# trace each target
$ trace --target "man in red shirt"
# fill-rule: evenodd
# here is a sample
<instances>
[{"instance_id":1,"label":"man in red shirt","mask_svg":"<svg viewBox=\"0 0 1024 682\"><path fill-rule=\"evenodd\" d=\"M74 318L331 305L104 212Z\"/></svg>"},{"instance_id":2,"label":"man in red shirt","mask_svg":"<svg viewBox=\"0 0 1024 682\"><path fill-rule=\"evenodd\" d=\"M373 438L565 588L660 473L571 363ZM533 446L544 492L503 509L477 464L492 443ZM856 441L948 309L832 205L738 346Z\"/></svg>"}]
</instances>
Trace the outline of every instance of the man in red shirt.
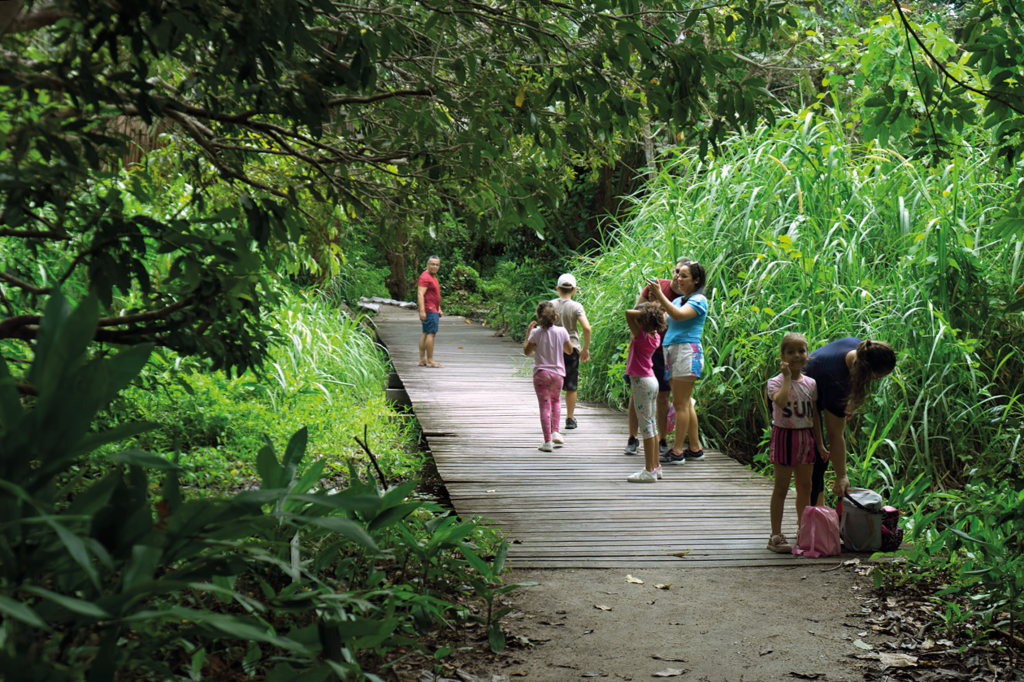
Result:
<instances>
[{"instance_id":1,"label":"man in red shirt","mask_svg":"<svg viewBox=\"0 0 1024 682\"><path fill-rule=\"evenodd\" d=\"M427 269L419 276L417 298L419 316L422 323L422 334L419 344L419 366L439 368L444 366L435 362L433 358L434 339L439 327L439 320L442 314L440 303L440 287L436 276L440 266L439 256L433 255L428 258Z\"/></svg>"}]
</instances>

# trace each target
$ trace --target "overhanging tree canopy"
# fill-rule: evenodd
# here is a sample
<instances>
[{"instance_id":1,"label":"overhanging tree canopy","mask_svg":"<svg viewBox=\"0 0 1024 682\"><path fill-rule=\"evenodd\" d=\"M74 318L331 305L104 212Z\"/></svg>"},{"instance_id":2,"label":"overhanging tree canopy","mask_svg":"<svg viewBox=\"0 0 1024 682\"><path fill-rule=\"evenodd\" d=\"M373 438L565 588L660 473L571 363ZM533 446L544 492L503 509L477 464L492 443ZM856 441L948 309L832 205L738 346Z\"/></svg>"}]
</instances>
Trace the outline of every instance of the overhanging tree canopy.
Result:
<instances>
[{"instance_id":1,"label":"overhanging tree canopy","mask_svg":"<svg viewBox=\"0 0 1024 682\"><path fill-rule=\"evenodd\" d=\"M215 358L219 366L242 368L259 363L268 331L260 317L260 302L271 289L263 274L280 246L301 243L310 218L309 201L326 201L359 220L420 223L456 206L495 225L525 223L543 231L539 208L558 204L564 190L554 179L566 158L608 154L614 141L634 137L645 120L664 126L669 134L703 147L768 113L762 81L751 76L750 49L764 55L788 18L784 4L756 0L707 6L689 2L558 2L553 0L351 3L329 0L57 0L51 4L17 0L0 9L0 248L5 309L0 338L30 341L38 334L38 300L57 285L96 292L109 311L97 330L95 340L122 343L149 341ZM128 144L112 121L126 118L171 131L193 191L187 206L157 216L130 208L153 203L151 188L100 171L117 168ZM238 197L224 202L225 187Z\"/></svg>"}]
</instances>

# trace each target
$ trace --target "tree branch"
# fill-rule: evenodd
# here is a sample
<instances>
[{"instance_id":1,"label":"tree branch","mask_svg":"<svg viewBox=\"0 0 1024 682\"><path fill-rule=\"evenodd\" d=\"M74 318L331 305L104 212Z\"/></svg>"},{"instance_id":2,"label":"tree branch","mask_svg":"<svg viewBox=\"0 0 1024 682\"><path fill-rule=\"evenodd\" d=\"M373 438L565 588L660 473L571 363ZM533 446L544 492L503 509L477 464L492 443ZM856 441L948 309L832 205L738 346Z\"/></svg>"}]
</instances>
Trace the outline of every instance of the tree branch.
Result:
<instances>
[{"instance_id":1,"label":"tree branch","mask_svg":"<svg viewBox=\"0 0 1024 682\"><path fill-rule=\"evenodd\" d=\"M69 18L74 16L72 13L52 8L50 5L30 13L20 15L14 18L8 27L6 31L0 33L21 33L34 31L44 27L52 25L63 18ZM20 3L15 2L16 5Z\"/></svg>"},{"instance_id":2,"label":"tree branch","mask_svg":"<svg viewBox=\"0 0 1024 682\"><path fill-rule=\"evenodd\" d=\"M5 281L14 286L34 294L41 295L45 295L51 292L50 288L43 288L37 287L14 276L9 274L0 272L0 281Z\"/></svg>"},{"instance_id":3,"label":"tree branch","mask_svg":"<svg viewBox=\"0 0 1024 682\"><path fill-rule=\"evenodd\" d=\"M60 233L53 231L45 231L19 230L7 228L0 228L0 237L13 237L31 239L50 239L68 241L73 238L69 235Z\"/></svg>"}]
</instances>

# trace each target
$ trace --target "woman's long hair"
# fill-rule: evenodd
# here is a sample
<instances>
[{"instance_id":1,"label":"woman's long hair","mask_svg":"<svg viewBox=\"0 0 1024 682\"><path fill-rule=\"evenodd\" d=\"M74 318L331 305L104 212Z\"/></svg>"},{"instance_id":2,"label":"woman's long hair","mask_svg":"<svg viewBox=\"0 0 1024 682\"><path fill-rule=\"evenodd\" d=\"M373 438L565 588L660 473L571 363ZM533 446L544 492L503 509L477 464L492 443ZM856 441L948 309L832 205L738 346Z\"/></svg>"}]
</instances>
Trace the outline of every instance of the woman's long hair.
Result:
<instances>
[{"instance_id":1,"label":"woman's long hair","mask_svg":"<svg viewBox=\"0 0 1024 682\"><path fill-rule=\"evenodd\" d=\"M897 356L894 350L887 342L865 339L858 344L853 364L850 371L850 388L847 401L846 410L847 415L853 415L862 404L870 391L872 382L892 372L896 365Z\"/></svg>"},{"instance_id":2,"label":"woman's long hair","mask_svg":"<svg viewBox=\"0 0 1024 682\"><path fill-rule=\"evenodd\" d=\"M538 324L541 328L548 329L556 323L557 318L557 314L553 304L549 301L542 301L537 308L536 313Z\"/></svg>"}]
</instances>

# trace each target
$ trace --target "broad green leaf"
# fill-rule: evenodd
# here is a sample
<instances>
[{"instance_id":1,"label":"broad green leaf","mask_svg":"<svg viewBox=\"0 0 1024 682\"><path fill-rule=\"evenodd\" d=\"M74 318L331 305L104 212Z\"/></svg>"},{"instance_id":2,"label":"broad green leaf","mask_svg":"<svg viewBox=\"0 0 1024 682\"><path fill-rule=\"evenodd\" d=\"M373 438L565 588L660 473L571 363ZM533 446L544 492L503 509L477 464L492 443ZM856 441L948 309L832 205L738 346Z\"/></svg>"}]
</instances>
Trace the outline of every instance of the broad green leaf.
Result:
<instances>
[{"instance_id":1,"label":"broad green leaf","mask_svg":"<svg viewBox=\"0 0 1024 682\"><path fill-rule=\"evenodd\" d=\"M122 464L139 466L152 469L163 470L178 470L181 468L173 462L159 456L137 449L123 451L110 455L111 459Z\"/></svg>"},{"instance_id":2,"label":"broad green leaf","mask_svg":"<svg viewBox=\"0 0 1024 682\"><path fill-rule=\"evenodd\" d=\"M348 538L373 551L378 551L378 547L372 537L358 524L348 519L339 517L316 518L300 517L292 517L297 520L301 519L310 525L315 525Z\"/></svg>"},{"instance_id":3,"label":"broad green leaf","mask_svg":"<svg viewBox=\"0 0 1024 682\"><path fill-rule=\"evenodd\" d=\"M283 477L287 480L282 482L290 482L294 476L299 463L304 455L307 446L308 436L308 427L302 427L291 437L287 446L282 464L284 471Z\"/></svg>"},{"instance_id":4,"label":"broad green leaf","mask_svg":"<svg viewBox=\"0 0 1024 682\"><path fill-rule=\"evenodd\" d=\"M112 616L94 603L54 592L40 587L32 586L23 587L24 590L50 600L56 603L62 607L77 614L98 619L108 619Z\"/></svg>"},{"instance_id":5,"label":"broad green leaf","mask_svg":"<svg viewBox=\"0 0 1024 682\"><path fill-rule=\"evenodd\" d=\"M256 465L263 489L279 489L283 483L282 479L284 470L278 462L272 446L269 443L258 451Z\"/></svg>"},{"instance_id":6,"label":"broad green leaf","mask_svg":"<svg viewBox=\"0 0 1024 682\"><path fill-rule=\"evenodd\" d=\"M122 580L123 590L128 590L140 582L151 580L159 564L162 553L162 548L145 545L134 545L132 549L130 560L124 571L124 575Z\"/></svg>"},{"instance_id":7,"label":"broad green leaf","mask_svg":"<svg viewBox=\"0 0 1024 682\"><path fill-rule=\"evenodd\" d=\"M391 526L405 518L415 510L421 506L422 502L417 501L399 505L385 510L374 517L368 526L368 531L375 532Z\"/></svg>"},{"instance_id":8,"label":"broad green leaf","mask_svg":"<svg viewBox=\"0 0 1024 682\"><path fill-rule=\"evenodd\" d=\"M497 653L501 653L505 647L505 635L499 622L493 622L488 625L488 638L492 652Z\"/></svg>"},{"instance_id":9,"label":"broad green leaf","mask_svg":"<svg viewBox=\"0 0 1024 682\"><path fill-rule=\"evenodd\" d=\"M5 596L0 595L0 610L10 616L35 627L50 631L50 627L26 604L19 602Z\"/></svg>"}]
</instances>

